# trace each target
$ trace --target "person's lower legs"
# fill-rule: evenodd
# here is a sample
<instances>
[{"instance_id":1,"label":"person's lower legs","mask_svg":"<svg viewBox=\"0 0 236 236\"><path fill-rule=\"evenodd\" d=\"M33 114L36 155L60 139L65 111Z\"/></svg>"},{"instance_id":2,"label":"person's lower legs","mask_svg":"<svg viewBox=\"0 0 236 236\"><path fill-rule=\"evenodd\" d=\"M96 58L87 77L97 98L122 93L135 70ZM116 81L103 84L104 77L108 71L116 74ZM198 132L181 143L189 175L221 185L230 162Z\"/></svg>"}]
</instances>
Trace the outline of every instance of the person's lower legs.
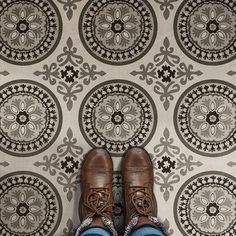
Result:
<instances>
[{"instance_id":1,"label":"person's lower legs","mask_svg":"<svg viewBox=\"0 0 236 236\"><path fill-rule=\"evenodd\" d=\"M166 236L161 229L153 227L147 226L143 226L133 231L130 235L131 236Z\"/></svg>"},{"instance_id":2,"label":"person's lower legs","mask_svg":"<svg viewBox=\"0 0 236 236\"><path fill-rule=\"evenodd\" d=\"M107 231L104 229L97 227L92 227L94 228L90 228L81 233L81 236L111 236L111 234Z\"/></svg>"},{"instance_id":3,"label":"person's lower legs","mask_svg":"<svg viewBox=\"0 0 236 236\"><path fill-rule=\"evenodd\" d=\"M147 226L143 226L133 231L130 235L131 236L167 236L162 232L163 231L158 228ZM81 236L111 236L111 234L107 231L101 228L97 227L92 227L94 228L90 228L83 232L82 232Z\"/></svg>"}]
</instances>

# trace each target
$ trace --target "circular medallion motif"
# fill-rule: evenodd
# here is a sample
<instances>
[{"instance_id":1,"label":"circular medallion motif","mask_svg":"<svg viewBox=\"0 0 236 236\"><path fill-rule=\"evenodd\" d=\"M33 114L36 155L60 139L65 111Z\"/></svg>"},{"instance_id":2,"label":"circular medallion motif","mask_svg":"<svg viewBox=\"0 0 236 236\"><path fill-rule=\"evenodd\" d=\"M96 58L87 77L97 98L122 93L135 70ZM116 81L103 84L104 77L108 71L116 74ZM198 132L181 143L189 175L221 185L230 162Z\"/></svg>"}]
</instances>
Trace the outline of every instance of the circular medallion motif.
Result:
<instances>
[{"instance_id":1,"label":"circular medallion motif","mask_svg":"<svg viewBox=\"0 0 236 236\"><path fill-rule=\"evenodd\" d=\"M119 65L131 63L139 59L145 55L153 45L157 31L157 23L154 11L148 1L142 0L116 0L112 1L108 0L90 0L85 6L81 14L79 26L79 32L83 43L88 52L97 59L105 63L115 65Z\"/></svg>"},{"instance_id":2,"label":"circular medallion motif","mask_svg":"<svg viewBox=\"0 0 236 236\"><path fill-rule=\"evenodd\" d=\"M175 18L174 24L175 36L179 46L187 56L200 63L208 65L214 65L223 64L233 60L236 58L236 6L234 1L224 0L184 0L177 11Z\"/></svg>"},{"instance_id":3,"label":"circular medallion motif","mask_svg":"<svg viewBox=\"0 0 236 236\"><path fill-rule=\"evenodd\" d=\"M2 177L0 180L0 234L3 236L16 236L14 235L23 236L53 236L60 223L62 215L62 204L60 196L55 187L46 179L42 176L31 172L14 172Z\"/></svg>"},{"instance_id":4,"label":"circular medallion motif","mask_svg":"<svg viewBox=\"0 0 236 236\"><path fill-rule=\"evenodd\" d=\"M12 1L4 0L0 2L0 57L1 59L13 64L22 65L34 64L44 59L52 53L58 44L61 37L62 29L62 20L58 9L52 0L11 0Z\"/></svg>"},{"instance_id":5,"label":"circular medallion motif","mask_svg":"<svg viewBox=\"0 0 236 236\"><path fill-rule=\"evenodd\" d=\"M46 87L34 81L22 80L16 80L3 85L0 88L0 148L2 151L15 156L31 156L40 153L49 147L57 137L60 131L62 123L62 112L58 101L54 94Z\"/></svg>"},{"instance_id":6,"label":"circular medallion motif","mask_svg":"<svg viewBox=\"0 0 236 236\"><path fill-rule=\"evenodd\" d=\"M205 172L192 177L179 190L175 199L174 209L174 213L177 225L183 236L191 236L210 235L232 236L236 235L236 221L235 217L236 213L236 180L233 176L220 172Z\"/></svg>"},{"instance_id":7,"label":"circular medallion motif","mask_svg":"<svg viewBox=\"0 0 236 236\"><path fill-rule=\"evenodd\" d=\"M157 114L154 102L150 96L142 88L135 84L124 80L109 81L100 84L87 94L81 105L79 121L81 131L84 137L91 146L102 146L114 154L123 154L125 150L127 150L129 146L145 146L146 144L151 138L155 132L157 120Z\"/></svg>"},{"instance_id":8,"label":"circular medallion motif","mask_svg":"<svg viewBox=\"0 0 236 236\"><path fill-rule=\"evenodd\" d=\"M175 128L178 136L185 145L194 152L204 156L210 156L214 157L228 154L236 149L236 124L235 120L236 108L236 89L234 85L220 80L210 80L197 83L184 92L179 99L175 108L174 117Z\"/></svg>"}]
</instances>

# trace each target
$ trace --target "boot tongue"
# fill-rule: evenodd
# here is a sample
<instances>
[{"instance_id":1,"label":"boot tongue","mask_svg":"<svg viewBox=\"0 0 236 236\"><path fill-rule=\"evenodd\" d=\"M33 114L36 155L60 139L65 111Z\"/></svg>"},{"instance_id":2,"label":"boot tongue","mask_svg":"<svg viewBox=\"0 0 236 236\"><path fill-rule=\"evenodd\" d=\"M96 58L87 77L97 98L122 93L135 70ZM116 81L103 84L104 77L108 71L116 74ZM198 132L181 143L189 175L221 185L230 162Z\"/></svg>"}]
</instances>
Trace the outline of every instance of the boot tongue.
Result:
<instances>
[{"instance_id":1,"label":"boot tongue","mask_svg":"<svg viewBox=\"0 0 236 236\"><path fill-rule=\"evenodd\" d=\"M93 188L88 196L87 201L87 202L83 204L90 209L92 214L95 216L97 215L102 216L108 209L110 207L109 202L110 198L109 189L103 188Z\"/></svg>"},{"instance_id":2,"label":"boot tongue","mask_svg":"<svg viewBox=\"0 0 236 236\"><path fill-rule=\"evenodd\" d=\"M132 202L135 208L136 212L137 215L146 216L151 215L152 211L152 201L149 194L148 193L145 188L135 188L137 189L133 189L132 198Z\"/></svg>"},{"instance_id":3,"label":"boot tongue","mask_svg":"<svg viewBox=\"0 0 236 236\"><path fill-rule=\"evenodd\" d=\"M107 230L107 229L102 220L101 217L94 217L92 222L90 226L91 227L99 227L103 228Z\"/></svg>"},{"instance_id":4,"label":"boot tongue","mask_svg":"<svg viewBox=\"0 0 236 236\"><path fill-rule=\"evenodd\" d=\"M147 225L151 226L156 227L156 226L151 220L150 221L148 217L144 216L140 216L137 224L134 228L135 229L139 228L145 225Z\"/></svg>"},{"instance_id":5,"label":"boot tongue","mask_svg":"<svg viewBox=\"0 0 236 236\"><path fill-rule=\"evenodd\" d=\"M141 208L145 208L148 207L148 202L146 200L146 195L145 197L144 193L140 192L136 192L135 197L136 201L136 205Z\"/></svg>"}]
</instances>

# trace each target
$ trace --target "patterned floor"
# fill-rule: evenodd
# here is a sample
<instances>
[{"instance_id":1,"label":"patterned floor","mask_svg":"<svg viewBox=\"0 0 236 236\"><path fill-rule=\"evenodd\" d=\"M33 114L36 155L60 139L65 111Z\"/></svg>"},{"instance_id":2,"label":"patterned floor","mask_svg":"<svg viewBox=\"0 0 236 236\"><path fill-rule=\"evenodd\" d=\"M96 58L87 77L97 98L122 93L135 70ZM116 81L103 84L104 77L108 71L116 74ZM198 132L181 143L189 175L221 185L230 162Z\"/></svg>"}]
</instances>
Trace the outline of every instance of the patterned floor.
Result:
<instances>
[{"instance_id":1,"label":"patterned floor","mask_svg":"<svg viewBox=\"0 0 236 236\"><path fill-rule=\"evenodd\" d=\"M79 175L82 160L87 151L96 146L104 146L112 155L115 167L114 178L115 224L121 236L123 220L122 182L120 168L120 162L123 154L129 146L143 146L149 152L154 165L155 191L158 213L167 228L168 235L181 236L236 236L236 163L235 159L236 141L236 41L236 0L63 0L0 0L0 217L0 236L73 236L73 229L80 223L78 206L80 198Z\"/></svg>"}]
</instances>

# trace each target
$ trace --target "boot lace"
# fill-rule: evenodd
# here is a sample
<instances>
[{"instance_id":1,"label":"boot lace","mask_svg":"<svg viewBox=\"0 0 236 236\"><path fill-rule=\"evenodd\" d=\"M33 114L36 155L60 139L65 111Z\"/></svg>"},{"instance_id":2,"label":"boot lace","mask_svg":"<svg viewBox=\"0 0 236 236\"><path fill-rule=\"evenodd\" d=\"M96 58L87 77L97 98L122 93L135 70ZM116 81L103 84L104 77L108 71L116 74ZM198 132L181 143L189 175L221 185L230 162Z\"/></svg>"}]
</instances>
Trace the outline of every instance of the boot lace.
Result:
<instances>
[{"instance_id":1,"label":"boot lace","mask_svg":"<svg viewBox=\"0 0 236 236\"><path fill-rule=\"evenodd\" d=\"M108 214L106 213L112 212L112 204L109 204L110 197L110 190L107 188L91 188L90 191L89 195L87 197L86 202L84 202L84 206L88 208L90 210L89 217L97 216L101 216L105 217L110 218Z\"/></svg>"},{"instance_id":2,"label":"boot lace","mask_svg":"<svg viewBox=\"0 0 236 236\"><path fill-rule=\"evenodd\" d=\"M148 187L142 186L132 186L131 188L130 186L130 191L129 196L134 207L133 211L134 210L135 212L131 215L137 215L148 216L152 215L152 198L150 197L151 195L148 190Z\"/></svg>"}]
</instances>

